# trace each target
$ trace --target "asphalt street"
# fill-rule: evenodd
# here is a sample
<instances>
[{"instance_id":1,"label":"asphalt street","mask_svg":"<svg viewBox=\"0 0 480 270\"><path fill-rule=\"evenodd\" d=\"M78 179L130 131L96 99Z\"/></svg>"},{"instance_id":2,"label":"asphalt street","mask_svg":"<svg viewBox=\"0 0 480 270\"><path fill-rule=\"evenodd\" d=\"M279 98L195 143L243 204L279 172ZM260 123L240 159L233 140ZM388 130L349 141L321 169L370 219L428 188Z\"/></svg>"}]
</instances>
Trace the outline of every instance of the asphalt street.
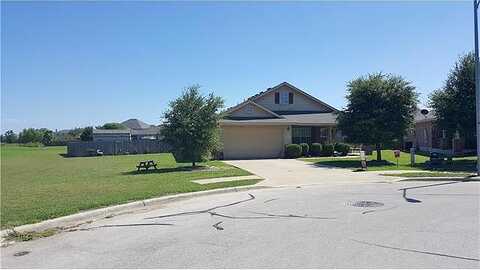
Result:
<instances>
[{"instance_id":1,"label":"asphalt street","mask_svg":"<svg viewBox=\"0 0 480 270\"><path fill-rule=\"evenodd\" d=\"M174 202L152 209L126 214L84 225L50 237L16 244L1 249L1 268L411 268L480 268L480 239L479 235L480 191L480 182L386 182L374 183L306 186L273 188L213 195Z\"/></svg>"}]
</instances>

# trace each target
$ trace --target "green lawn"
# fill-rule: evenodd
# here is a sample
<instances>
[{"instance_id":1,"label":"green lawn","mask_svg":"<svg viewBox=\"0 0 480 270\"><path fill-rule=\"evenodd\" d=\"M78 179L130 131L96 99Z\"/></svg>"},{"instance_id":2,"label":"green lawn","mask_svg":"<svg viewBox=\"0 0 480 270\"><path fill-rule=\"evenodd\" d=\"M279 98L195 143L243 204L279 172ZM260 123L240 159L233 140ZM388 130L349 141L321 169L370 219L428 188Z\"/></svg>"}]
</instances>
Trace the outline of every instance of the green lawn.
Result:
<instances>
[{"instance_id":1,"label":"green lawn","mask_svg":"<svg viewBox=\"0 0 480 270\"><path fill-rule=\"evenodd\" d=\"M254 184L259 180L245 180L202 185L191 182L191 180L208 178L249 175L250 173L218 161L211 161L199 165L208 166L208 170L199 170L191 171L186 164L177 163L171 154L160 154L67 158L60 156L67 151L65 147L25 147L9 145L1 145L1 228L31 223L74 213L83 210L171 194ZM142 160L155 160L159 167L158 172L144 173L136 173L136 164Z\"/></svg>"},{"instance_id":2,"label":"green lawn","mask_svg":"<svg viewBox=\"0 0 480 270\"><path fill-rule=\"evenodd\" d=\"M402 152L398 161L398 167L397 165L397 161L392 150L382 150L382 161L376 161L376 151L367 156L367 166L369 171L398 170L419 170L461 172L471 172L475 171L476 157L470 157L454 158L452 163L441 165L434 167L430 167L427 162L430 158L427 156L416 154L416 163L414 167L410 166L410 153ZM314 163L318 165L325 165L344 168L355 169L360 169L361 167L359 157L319 157L317 158L301 158L301 160Z\"/></svg>"}]
</instances>

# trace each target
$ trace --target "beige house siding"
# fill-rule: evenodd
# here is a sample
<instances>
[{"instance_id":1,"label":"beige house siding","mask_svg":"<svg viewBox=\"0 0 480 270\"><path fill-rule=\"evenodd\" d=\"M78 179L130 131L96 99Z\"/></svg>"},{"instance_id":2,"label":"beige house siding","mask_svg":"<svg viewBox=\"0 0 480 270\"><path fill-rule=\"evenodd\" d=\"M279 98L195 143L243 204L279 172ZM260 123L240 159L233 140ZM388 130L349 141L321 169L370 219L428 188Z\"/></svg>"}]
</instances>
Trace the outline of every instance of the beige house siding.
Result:
<instances>
[{"instance_id":1,"label":"beige house siding","mask_svg":"<svg viewBox=\"0 0 480 270\"><path fill-rule=\"evenodd\" d=\"M254 102L272 111L332 111L329 108L294 90L287 86L282 86L277 90L269 93L254 100ZM275 92L290 92L294 93L293 104L275 104Z\"/></svg>"},{"instance_id":2,"label":"beige house siding","mask_svg":"<svg viewBox=\"0 0 480 270\"><path fill-rule=\"evenodd\" d=\"M232 112L229 116L232 117L240 117L259 118L265 118L270 117L268 118L275 117L275 116L268 112L252 104L248 104L237 110Z\"/></svg>"},{"instance_id":3,"label":"beige house siding","mask_svg":"<svg viewBox=\"0 0 480 270\"><path fill-rule=\"evenodd\" d=\"M284 145L288 143L290 130L290 126L222 126L223 154L225 159L242 159L265 158L278 158L283 156L284 149Z\"/></svg>"}]
</instances>

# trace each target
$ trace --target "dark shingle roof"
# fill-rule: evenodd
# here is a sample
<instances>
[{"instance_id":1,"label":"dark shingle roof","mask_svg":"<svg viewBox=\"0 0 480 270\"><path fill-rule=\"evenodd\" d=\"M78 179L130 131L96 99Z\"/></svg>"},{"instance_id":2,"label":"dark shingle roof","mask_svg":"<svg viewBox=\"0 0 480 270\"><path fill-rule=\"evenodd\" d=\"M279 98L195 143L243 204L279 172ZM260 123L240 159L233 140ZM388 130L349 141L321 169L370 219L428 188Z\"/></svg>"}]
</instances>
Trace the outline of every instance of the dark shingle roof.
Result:
<instances>
[{"instance_id":1,"label":"dark shingle roof","mask_svg":"<svg viewBox=\"0 0 480 270\"><path fill-rule=\"evenodd\" d=\"M249 97L247 99L240 103L234 106L227 108L225 112L227 112L234 109L235 108L240 106L245 103L249 101L253 101L259 97L267 93L268 92L283 86L286 86L304 95L330 109L329 112L335 111L339 111L337 109L320 100L313 96L298 88L287 82L283 82L273 87L268 88L264 91L260 91L260 92Z\"/></svg>"},{"instance_id":2,"label":"dark shingle roof","mask_svg":"<svg viewBox=\"0 0 480 270\"><path fill-rule=\"evenodd\" d=\"M324 125L328 125L328 126L336 124L336 113L312 113L310 114L299 114L283 115L284 118L266 119L259 119L237 120L232 120L224 119L220 121L221 124L230 125L228 124L239 125L247 124L258 125L316 125L320 126Z\"/></svg>"},{"instance_id":3,"label":"dark shingle roof","mask_svg":"<svg viewBox=\"0 0 480 270\"><path fill-rule=\"evenodd\" d=\"M138 129L147 129L151 127L151 125L147 124L140 120L136 119L129 119L121 123L122 124L127 127L131 129L137 130Z\"/></svg>"}]
</instances>

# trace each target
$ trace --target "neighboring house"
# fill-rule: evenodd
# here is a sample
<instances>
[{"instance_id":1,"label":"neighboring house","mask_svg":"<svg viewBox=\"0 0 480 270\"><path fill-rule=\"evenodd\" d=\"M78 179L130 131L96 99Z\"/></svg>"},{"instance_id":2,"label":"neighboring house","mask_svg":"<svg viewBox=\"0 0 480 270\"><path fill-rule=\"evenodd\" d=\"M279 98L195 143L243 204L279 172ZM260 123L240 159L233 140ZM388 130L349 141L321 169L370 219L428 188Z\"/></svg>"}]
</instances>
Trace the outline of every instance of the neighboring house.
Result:
<instances>
[{"instance_id":1,"label":"neighboring house","mask_svg":"<svg viewBox=\"0 0 480 270\"><path fill-rule=\"evenodd\" d=\"M126 141L149 140L156 140L161 138L160 133L161 127L147 124L137 119L130 119L120 123L126 127L126 129L118 129L114 130L110 129L93 129L93 141Z\"/></svg>"},{"instance_id":2,"label":"neighboring house","mask_svg":"<svg viewBox=\"0 0 480 270\"><path fill-rule=\"evenodd\" d=\"M226 115L219 123L222 130L223 158L228 159L273 158L283 157L286 144L295 143L332 143L342 138L336 127L336 114L338 110L290 84L284 82L276 86L249 98L245 101L227 110Z\"/></svg>"},{"instance_id":3,"label":"neighboring house","mask_svg":"<svg viewBox=\"0 0 480 270\"><path fill-rule=\"evenodd\" d=\"M93 132L93 141L97 142L100 141L130 141L131 139L130 129L94 129Z\"/></svg>"},{"instance_id":4,"label":"neighboring house","mask_svg":"<svg viewBox=\"0 0 480 270\"><path fill-rule=\"evenodd\" d=\"M130 119L120 123L130 129L131 133L131 137L132 141L139 140L152 140L159 139L161 138L160 133L161 128L159 126L151 125L145 123L140 120L136 119Z\"/></svg>"},{"instance_id":5,"label":"neighboring house","mask_svg":"<svg viewBox=\"0 0 480 270\"><path fill-rule=\"evenodd\" d=\"M468 149L465 145L465 139L456 134L452 139L448 139L446 132L435 125L435 111L428 109L428 114L423 114L418 110L417 110L414 117L414 128L410 129L404 139L404 148L407 150L414 146L418 150L429 153L434 152L446 154L462 154L475 151L474 149Z\"/></svg>"}]
</instances>

